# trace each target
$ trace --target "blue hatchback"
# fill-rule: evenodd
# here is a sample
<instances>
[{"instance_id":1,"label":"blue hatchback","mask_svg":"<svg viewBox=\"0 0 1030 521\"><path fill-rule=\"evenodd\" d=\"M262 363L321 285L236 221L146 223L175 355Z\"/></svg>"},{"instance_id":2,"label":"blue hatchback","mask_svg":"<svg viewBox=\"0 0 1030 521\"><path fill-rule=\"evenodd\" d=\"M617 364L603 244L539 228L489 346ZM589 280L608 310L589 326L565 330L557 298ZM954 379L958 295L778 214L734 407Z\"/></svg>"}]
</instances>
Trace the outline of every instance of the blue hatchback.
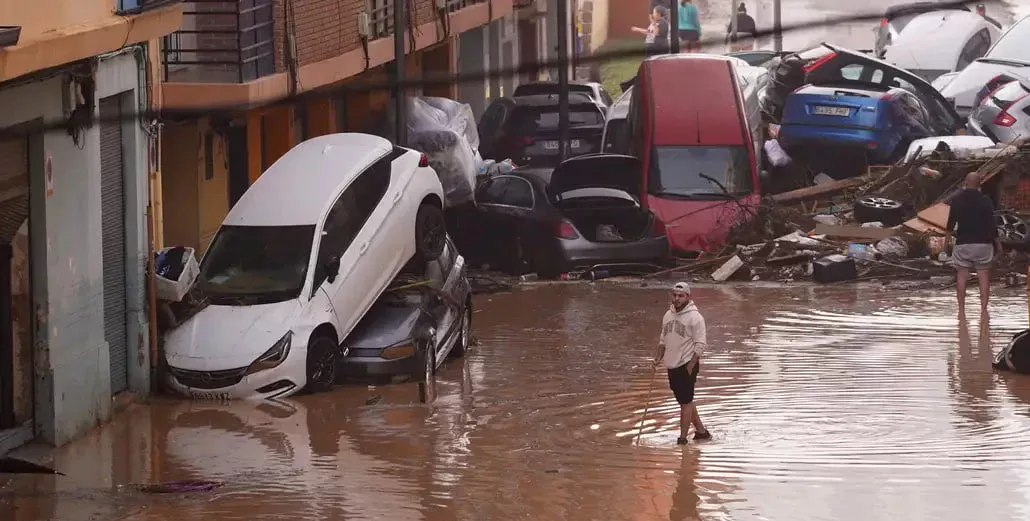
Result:
<instances>
[{"instance_id":1,"label":"blue hatchback","mask_svg":"<svg viewBox=\"0 0 1030 521\"><path fill-rule=\"evenodd\" d=\"M914 140L935 135L930 114L916 95L902 88L886 88L873 84L858 82L843 82L839 84L805 85L787 97L778 138L781 145L789 152L808 147L846 147L864 151L869 163L893 162L904 156L910 143Z\"/></svg>"}]
</instances>

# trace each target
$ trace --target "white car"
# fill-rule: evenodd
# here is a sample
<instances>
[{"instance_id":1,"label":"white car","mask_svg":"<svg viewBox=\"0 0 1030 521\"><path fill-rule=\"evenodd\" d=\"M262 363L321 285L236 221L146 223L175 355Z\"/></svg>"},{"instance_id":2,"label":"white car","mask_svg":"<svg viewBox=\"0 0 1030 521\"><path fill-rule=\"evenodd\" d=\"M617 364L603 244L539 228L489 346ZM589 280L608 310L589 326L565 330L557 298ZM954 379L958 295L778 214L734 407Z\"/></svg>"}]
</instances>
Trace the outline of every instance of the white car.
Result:
<instances>
[{"instance_id":1,"label":"white car","mask_svg":"<svg viewBox=\"0 0 1030 521\"><path fill-rule=\"evenodd\" d=\"M265 171L229 212L202 260L194 291L207 305L166 335L165 350L169 385L174 392L201 399L271 398L291 395L306 388L314 392L331 388L335 375L334 357L347 355L340 344L404 266L413 258L438 259L447 241L442 206L444 194L440 180L424 155L409 149L394 146L386 139L366 134L335 134L309 139L289 151Z\"/></svg>"},{"instance_id":2,"label":"white car","mask_svg":"<svg viewBox=\"0 0 1030 521\"><path fill-rule=\"evenodd\" d=\"M942 10L918 15L910 20L886 51L883 60L932 82L943 74L960 71L977 59L984 56L993 43L997 42L1003 31L976 13L959 10ZM947 38L941 38L940 34L948 34Z\"/></svg>"},{"instance_id":3,"label":"white car","mask_svg":"<svg viewBox=\"0 0 1030 521\"><path fill-rule=\"evenodd\" d=\"M954 103L957 113L963 118L968 117L982 88L995 77L1005 73L1019 77L1030 77L1030 15L1012 25L988 51L984 56L976 60L961 71L940 76L932 83L948 101Z\"/></svg>"}]
</instances>

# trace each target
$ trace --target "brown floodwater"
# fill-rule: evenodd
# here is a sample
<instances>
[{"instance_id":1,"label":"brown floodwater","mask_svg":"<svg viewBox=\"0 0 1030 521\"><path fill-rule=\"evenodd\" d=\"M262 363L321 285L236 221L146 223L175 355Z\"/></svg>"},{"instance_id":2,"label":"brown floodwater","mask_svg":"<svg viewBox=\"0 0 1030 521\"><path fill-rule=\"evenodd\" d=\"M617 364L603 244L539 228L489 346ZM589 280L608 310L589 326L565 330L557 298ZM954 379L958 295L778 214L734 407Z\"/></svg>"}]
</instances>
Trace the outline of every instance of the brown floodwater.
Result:
<instances>
[{"instance_id":1,"label":"brown floodwater","mask_svg":"<svg viewBox=\"0 0 1030 521\"><path fill-rule=\"evenodd\" d=\"M711 353L704 361L698 391L700 410L715 439L677 447L677 410L662 373L658 373L639 446L633 442L649 394L651 356L667 294L662 290L608 284L540 286L478 298L473 328L481 344L463 360L448 361L435 381L435 402L421 405L417 385L349 385L327 394L263 403L208 404L164 400L120 414L114 422L57 451L54 465L67 476L0 477L0 520L126 520L138 521L323 519L328 520L731 520L1029 519L1030 510L1030 377L994 373L990 356L1027 322L1026 298L1019 290L994 295L989 338L981 338L979 317L971 316L964 329L956 318L953 292L905 291L878 286L697 288L694 295L708 322ZM157 495L140 492L131 485L185 479L224 481L216 491ZM977 310L975 293L970 292L970 309Z\"/></svg>"}]
</instances>

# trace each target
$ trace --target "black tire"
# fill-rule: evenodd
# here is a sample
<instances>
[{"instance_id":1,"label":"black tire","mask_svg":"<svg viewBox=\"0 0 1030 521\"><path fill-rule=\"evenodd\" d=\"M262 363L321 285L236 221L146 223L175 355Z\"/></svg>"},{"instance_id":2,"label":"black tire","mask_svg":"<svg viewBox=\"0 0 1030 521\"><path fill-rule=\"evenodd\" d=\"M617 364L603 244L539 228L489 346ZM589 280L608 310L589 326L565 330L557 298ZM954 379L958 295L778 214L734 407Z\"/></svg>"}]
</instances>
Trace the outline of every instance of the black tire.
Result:
<instances>
[{"instance_id":1,"label":"black tire","mask_svg":"<svg viewBox=\"0 0 1030 521\"><path fill-rule=\"evenodd\" d=\"M459 337L451 350L450 356L456 358L463 357L467 352L469 347L472 316L472 308L471 301L467 301L465 309L463 313L461 324L459 326Z\"/></svg>"},{"instance_id":2,"label":"black tire","mask_svg":"<svg viewBox=\"0 0 1030 521\"><path fill-rule=\"evenodd\" d=\"M318 336L311 340L308 347L306 364L307 378L306 390L311 393L318 393L332 390L335 383L336 373L335 354L339 345L329 336Z\"/></svg>"},{"instance_id":3,"label":"black tire","mask_svg":"<svg viewBox=\"0 0 1030 521\"><path fill-rule=\"evenodd\" d=\"M854 204L854 218L858 223L880 222L886 227L891 227L899 225L904 221L904 217L905 209L903 204L897 201L886 198L874 196L864 196L857 199Z\"/></svg>"},{"instance_id":4,"label":"black tire","mask_svg":"<svg viewBox=\"0 0 1030 521\"><path fill-rule=\"evenodd\" d=\"M997 211L994 215L999 237L1002 243L1006 248L1013 249L1025 249L1030 241L1030 227L1026 221L1018 216L1006 211Z\"/></svg>"},{"instance_id":5,"label":"black tire","mask_svg":"<svg viewBox=\"0 0 1030 521\"><path fill-rule=\"evenodd\" d=\"M435 346L431 340L427 340L423 349L419 352L418 363L414 369L413 379L418 382L429 384L436 371L435 360Z\"/></svg>"},{"instance_id":6,"label":"black tire","mask_svg":"<svg viewBox=\"0 0 1030 521\"><path fill-rule=\"evenodd\" d=\"M445 217L441 209L431 204L422 204L417 212L415 226L416 254L426 262L437 259L443 252L445 246L447 233Z\"/></svg>"}]
</instances>

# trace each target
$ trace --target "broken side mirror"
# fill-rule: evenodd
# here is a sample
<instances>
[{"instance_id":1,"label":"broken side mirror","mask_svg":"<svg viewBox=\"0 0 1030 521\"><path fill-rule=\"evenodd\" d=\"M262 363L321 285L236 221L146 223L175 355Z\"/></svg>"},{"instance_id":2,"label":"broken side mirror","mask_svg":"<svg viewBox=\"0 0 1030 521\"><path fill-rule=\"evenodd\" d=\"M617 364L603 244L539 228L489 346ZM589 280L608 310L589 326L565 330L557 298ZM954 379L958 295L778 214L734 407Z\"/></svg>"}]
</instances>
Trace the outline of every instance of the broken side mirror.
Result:
<instances>
[{"instance_id":1,"label":"broken side mirror","mask_svg":"<svg viewBox=\"0 0 1030 521\"><path fill-rule=\"evenodd\" d=\"M326 279L330 284L334 282L339 272L340 264L340 258L336 255L332 255L329 259L325 264L326 275Z\"/></svg>"}]
</instances>

